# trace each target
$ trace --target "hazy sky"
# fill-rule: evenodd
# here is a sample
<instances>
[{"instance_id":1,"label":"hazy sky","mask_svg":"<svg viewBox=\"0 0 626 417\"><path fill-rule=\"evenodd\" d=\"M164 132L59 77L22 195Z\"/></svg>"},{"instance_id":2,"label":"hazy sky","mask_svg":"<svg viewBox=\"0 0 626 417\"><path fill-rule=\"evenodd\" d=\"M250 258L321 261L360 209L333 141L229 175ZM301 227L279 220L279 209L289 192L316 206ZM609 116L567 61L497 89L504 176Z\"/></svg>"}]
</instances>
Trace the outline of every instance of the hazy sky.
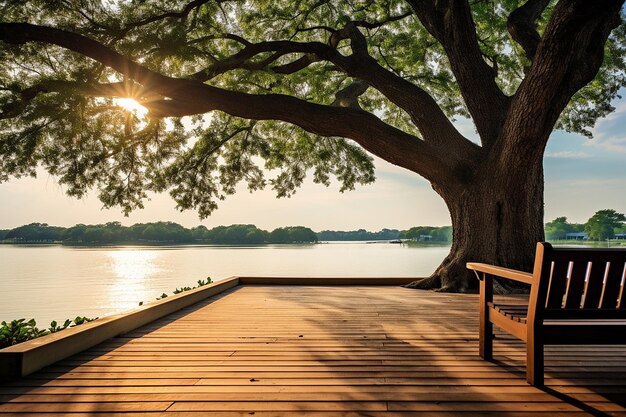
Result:
<instances>
[{"instance_id":1,"label":"hazy sky","mask_svg":"<svg viewBox=\"0 0 626 417\"><path fill-rule=\"evenodd\" d=\"M0 228L10 228L33 222L44 222L52 225L67 226L79 223L92 224L118 220L127 225L135 223L165 220L177 222L187 227L203 224L208 227L238 223L252 223L262 228L271 229L281 226L304 225L318 231L325 229L344 230L363 228L375 231L385 227L403 229L417 225L450 225L449 215L443 201L431 188L428 182L415 174L376 159L377 181L372 185L359 187L354 191L340 194L337 186L325 187L308 181L291 199L277 199L270 189L252 194L244 189L220 203L220 207L210 218L200 221L195 211L178 212L168 194L153 195L144 210L137 210L125 218L118 209L104 210L95 193L81 200L67 197L54 178L43 172L37 179L15 179L0 185ZM594 139L590 140L581 136L557 132L553 133L545 155L545 204L546 222L562 215L574 222L585 222L597 209L612 208L623 213L626 209L626 99L614 103L617 110L607 118L599 122L594 130ZM465 119L455 124L467 137L475 137L473 126Z\"/></svg>"}]
</instances>

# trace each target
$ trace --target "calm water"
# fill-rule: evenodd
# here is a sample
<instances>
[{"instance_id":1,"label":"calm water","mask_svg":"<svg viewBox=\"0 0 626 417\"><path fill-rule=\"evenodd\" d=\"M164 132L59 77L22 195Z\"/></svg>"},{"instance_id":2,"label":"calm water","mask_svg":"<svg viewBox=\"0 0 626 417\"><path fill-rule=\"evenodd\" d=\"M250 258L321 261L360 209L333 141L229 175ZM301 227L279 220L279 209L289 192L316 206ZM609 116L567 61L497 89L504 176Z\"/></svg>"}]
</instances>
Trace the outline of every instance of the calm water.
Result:
<instances>
[{"instance_id":1,"label":"calm water","mask_svg":"<svg viewBox=\"0 0 626 417\"><path fill-rule=\"evenodd\" d=\"M429 275L449 251L447 247L417 248L385 243L368 244L362 243L332 243L313 245L286 245L247 247L200 246L182 247L118 247L82 248L58 246L24 246L0 245L0 321L33 316L41 326L53 319L60 320L81 315L101 317L136 307L140 301L153 300L163 292L170 293L176 287L193 286L197 280L210 276L214 281L235 275L280 276L407 276L417 277Z\"/></svg>"}]
</instances>

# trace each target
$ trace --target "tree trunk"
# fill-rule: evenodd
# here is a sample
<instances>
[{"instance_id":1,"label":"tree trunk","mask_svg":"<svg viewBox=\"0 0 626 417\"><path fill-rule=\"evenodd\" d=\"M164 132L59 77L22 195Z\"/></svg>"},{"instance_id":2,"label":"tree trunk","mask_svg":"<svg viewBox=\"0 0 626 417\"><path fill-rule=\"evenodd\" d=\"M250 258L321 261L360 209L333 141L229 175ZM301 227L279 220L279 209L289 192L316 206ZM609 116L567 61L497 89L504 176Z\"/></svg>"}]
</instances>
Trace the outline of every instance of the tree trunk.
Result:
<instances>
[{"instance_id":1,"label":"tree trunk","mask_svg":"<svg viewBox=\"0 0 626 417\"><path fill-rule=\"evenodd\" d=\"M473 178L461 184L446 184L432 187L444 198L451 214L453 234L450 252L431 277L406 285L411 288L432 289L454 292L475 292L478 287L478 281L473 272L466 270L466 262L481 262L526 271L532 271L536 242L544 240L543 219L543 170L541 158L536 158L540 160L526 162L515 168L507 167L505 172L497 168L499 164L484 163ZM503 283L503 291L514 288Z\"/></svg>"}]
</instances>

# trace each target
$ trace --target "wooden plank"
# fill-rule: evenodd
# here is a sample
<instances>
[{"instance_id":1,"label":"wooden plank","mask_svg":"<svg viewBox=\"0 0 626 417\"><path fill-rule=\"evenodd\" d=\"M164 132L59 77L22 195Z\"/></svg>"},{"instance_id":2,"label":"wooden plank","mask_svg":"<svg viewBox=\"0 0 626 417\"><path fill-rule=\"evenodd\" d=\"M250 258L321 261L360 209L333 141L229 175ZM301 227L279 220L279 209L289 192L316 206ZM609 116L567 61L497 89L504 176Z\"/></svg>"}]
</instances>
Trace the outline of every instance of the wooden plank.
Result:
<instances>
[{"instance_id":1,"label":"wooden plank","mask_svg":"<svg viewBox=\"0 0 626 417\"><path fill-rule=\"evenodd\" d=\"M80 412L98 413L103 412L155 412L167 410L173 403L160 401L156 402L141 401L139 402L99 402L95 403L73 402L30 403L15 403L15 402L0 404L0 413L49 412L71 413Z\"/></svg>"},{"instance_id":2,"label":"wooden plank","mask_svg":"<svg viewBox=\"0 0 626 417\"><path fill-rule=\"evenodd\" d=\"M590 269L583 297L583 308L588 309L598 309L600 306L600 300L604 283L605 274L608 266L607 263L599 262L590 264Z\"/></svg>"},{"instance_id":3,"label":"wooden plank","mask_svg":"<svg viewBox=\"0 0 626 417\"><path fill-rule=\"evenodd\" d=\"M606 309L617 308L619 304L620 288L623 279L624 271L624 262L609 262L609 268L603 290L601 302L601 308Z\"/></svg>"},{"instance_id":4,"label":"wooden plank","mask_svg":"<svg viewBox=\"0 0 626 417\"><path fill-rule=\"evenodd\" d=\"M322 396L319 392L219 392L200 392L192 393L186 392L130 393L64 394L32 394L17 396L4 395L0 397L0 403L49 403L62 402L95 403L110 402L114 403L141 402L150 402L155 403L172 401L193 402L271 402L275 401L314 402L324 401L335 402L353 401L366 402L371 401L375 392L377 402L385 401L432 402L434 393L402 392L397 392L393 390L384 390L364 392L356 390L340 392L324 392ZM542 403L558 401L558 397L546 392L529 392L525 393L509 392L484 392L480 393L470 392L451 392L437 400L441 403L458 402L505 402L516 403L523 402ZM570 394L571 398L578 401L587 401L597 403L608 403L621 398L624 394Z\"/></svg>"},{"instance_id":5,"label":"wooden plank","mask_svg":"<svg viewBox=\"0 0 626 417\"><path fill-rule=\"evenodd\" d=\"M567 287L568 279L567 275L569 267L569 262L553 262L553 267L547 297L546 308L552 308L559 309L562 307Z\"/></svg>"},{"instance_id":6,"label":"wooden plank","mask_svg":"<svg viewBox=\"0 0 626 417\"><path fill-rule=\"evenodd\" d=\"M581 307L581 300L585 283L586 274L588 266L588 260L582 260L573 263L573 264L565 297L564 309L577 309Z\"/></svg>"},{"instance_id":7,"label":"wooden plank","mask_svg":"<svg viewBox=\"0 0 626 417\"><path fill-rule=\"evenodd\" d=\"M169 409L169 411L201 411L205 412L238 411L253 413L260 411L296 411L298 412L307 411L387 411L387 403L380 401L369 401L365 402L353 401L315 401L311 402L301 401L279 402L198 402L175 402Z\"/></svg>"}]
</instances>

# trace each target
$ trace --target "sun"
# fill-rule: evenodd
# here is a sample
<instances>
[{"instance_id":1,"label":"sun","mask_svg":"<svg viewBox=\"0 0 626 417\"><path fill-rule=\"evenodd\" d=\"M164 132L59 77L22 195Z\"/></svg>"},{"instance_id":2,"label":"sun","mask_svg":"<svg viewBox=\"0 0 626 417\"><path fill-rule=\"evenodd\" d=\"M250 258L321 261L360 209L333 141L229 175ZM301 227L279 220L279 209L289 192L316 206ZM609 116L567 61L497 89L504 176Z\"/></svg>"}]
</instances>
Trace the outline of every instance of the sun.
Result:
<instances>
[{"instance_id":1,"label":"sun","mask_svg":"<svg viewBox=\"0 0 626 417\"><path fill-rule=\"evenodd\" d=\"M137 114L138 116L143 117L148 113L148 109L140 104L135 100L131 98L114 98L114 104L122 107L126 110Z\"/></svg>"}]
</instances>

